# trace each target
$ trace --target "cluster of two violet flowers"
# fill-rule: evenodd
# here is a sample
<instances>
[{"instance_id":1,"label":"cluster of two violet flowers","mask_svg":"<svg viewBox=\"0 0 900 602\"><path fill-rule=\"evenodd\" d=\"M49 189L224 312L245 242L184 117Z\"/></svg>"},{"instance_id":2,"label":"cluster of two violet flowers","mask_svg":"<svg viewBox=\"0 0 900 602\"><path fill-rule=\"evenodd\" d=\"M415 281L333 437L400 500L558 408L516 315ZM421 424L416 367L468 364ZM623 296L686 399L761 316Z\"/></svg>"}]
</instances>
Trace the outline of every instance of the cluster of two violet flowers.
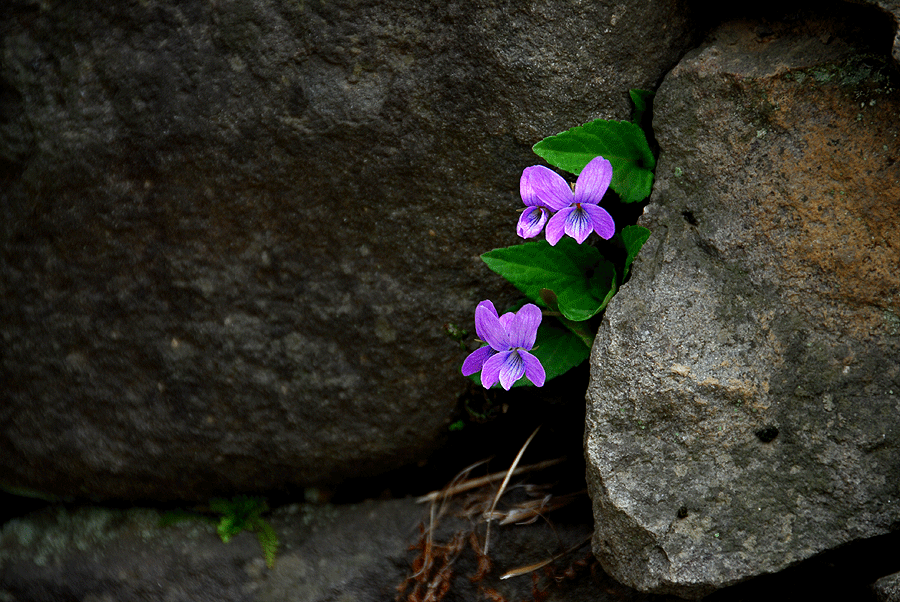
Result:
<instances>
[{"instance_id":1,"label":"cluster of two violet flowers","mask_svg":"<svg viewBox=\"0 0 900 602\"><path fill-rule=\"evenodd\" d=\"M596 157L587 164L578 177L573 191L560 175L543 166L532 166L525 169L520 180L520 193L526 208L518 221L517 232L522 238L533 238L545 230L546 241L554 247L564 234L572 237L581 245L592 231L607 240L616 232L614 222L610 214L598 205L611 183L613 170L610 162L602 157ZM463 363L462 374L468 376L481 370L481 384L487 389L499 382L506 391L524 375L538 388L545 383L545 371L539 360L531 353L542 317L541 310L534 304L526 304L518 312L499 315L491 301L485 300L478 304L475 313L476 331L479 339L487 344L472 352Z\"/></svg>"}]
</instances>

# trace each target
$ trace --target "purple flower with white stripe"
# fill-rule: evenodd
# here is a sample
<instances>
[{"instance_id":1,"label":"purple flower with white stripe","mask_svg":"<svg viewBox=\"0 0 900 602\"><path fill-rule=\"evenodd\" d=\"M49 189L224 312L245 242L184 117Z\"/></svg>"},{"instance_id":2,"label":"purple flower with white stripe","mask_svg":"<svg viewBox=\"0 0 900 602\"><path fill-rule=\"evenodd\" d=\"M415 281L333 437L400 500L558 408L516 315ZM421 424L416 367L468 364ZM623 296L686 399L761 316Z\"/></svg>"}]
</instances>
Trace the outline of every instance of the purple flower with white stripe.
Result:
<instances>
[{"instance_id":1,"label":"purple flower with white stripe","mask_svg":"<svg viewBox=\"0 0 900 602\"><path fill-rule=\"evenodd\" d=\"M542 318L540 309L535 304L526 304L516 313L509 312L500 317L491 301L485 300L478 305L475 312L476 331L480 339L488 344L471 353L463 363L462 372L466 377L481 370L481 381L484 388L489 388L499 381L502 387L507 390L524 375L534 384L539 387L545 383L545 371L539 360L530 351L534 346L537 331Z\"/></svg>"},{"instance_id":2,"label":"purple flower with white stripe","mask_svg":"<svg viewBox=\"0 0 900 602\"><path fill-rule=\"evenodd\" d=\"M527 208L519 220L518 233L524 238L537 236L546 223L546 240L555 246L565 233L581 244L593 230L604 239L610 239L615 232L615 225L609 213L598 205L611 183L613 170L610 162L602 157L596 157L587 164L577 179L574 192L559 174L543 166L533 166L525 169L520 182L520 191ZM548 218L551 212L556 214Z\"/></svg>"}]
</instances>

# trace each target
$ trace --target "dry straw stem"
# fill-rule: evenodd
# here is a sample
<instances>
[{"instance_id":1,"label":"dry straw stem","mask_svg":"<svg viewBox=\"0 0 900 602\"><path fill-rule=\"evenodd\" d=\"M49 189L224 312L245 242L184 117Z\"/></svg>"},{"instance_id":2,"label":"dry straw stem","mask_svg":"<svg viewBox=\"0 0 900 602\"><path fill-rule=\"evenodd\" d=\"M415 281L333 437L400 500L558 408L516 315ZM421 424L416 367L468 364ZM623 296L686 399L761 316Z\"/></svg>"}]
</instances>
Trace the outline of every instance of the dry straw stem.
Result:
<instances>
[{"instance_id":1,"label":"dry straw stem","mask_svg":"<svg viewBox=\"0 0 900 602\"><path fill-rule=\"evenodd\" d=\"M586 489L578 492L561 496L553 496L549 494L538 500L520 503L518 507L505 512L494 513L492 518L501 519L499 524L504 525L512 523L521 524L529 524L535 521L544 514L558 509L564 507L587 492Z\"/></svg>"},{"instance_id":2,"label":"dry straw stem","mask_svg":"<svg viewBox=\"0 0 900 602\"><path fill-rule=\"evenodd\" d=\"M506 487L527 447L536 435L540 428L539 425L530 436L520 450L510 467L494 499L490 509L484 516L489 517L493 515L496 508L497 503L504 492ZM487 526L485 536L485 542L483 554L487 556L489 545L491 520L486 517Z\"/></svg>"},{"instance_id":3,"label":"dry straw stem","mask_svg":"<svg viewBox=\"0 0 900 602\"><path fill-rule=\"evenodd\" d=\"M416 503L421 503L430 502L441 497L449 497L456 494L471 490L496 481L502 479L508 475L512 476L516 476L526 472L539 470L559 464L565 461L566 457L558 458L520 467L513 471L510 475L509 470L490 474L482 477L461 482L455 485L451 485L441 490L431 492L416 499ZM484 460L464 470L463 473L467 472L479 464L486 462L488 460ZM458 480L454 478L454 482Z\"/></svg>"},{"instance_id":4,"label":"dry straw stem","mask_svg":"<svg viewBox=\"0 0 900 602\"><path fill-rule=\"evenodd\" d=\"M540 569L560 559L581 547L591 539L592 535L588 535L587 537L570 548L556 555L542 561L510 570L499 577L503 580L513 577L528 574Z\"/></svg>"}]
</instances>

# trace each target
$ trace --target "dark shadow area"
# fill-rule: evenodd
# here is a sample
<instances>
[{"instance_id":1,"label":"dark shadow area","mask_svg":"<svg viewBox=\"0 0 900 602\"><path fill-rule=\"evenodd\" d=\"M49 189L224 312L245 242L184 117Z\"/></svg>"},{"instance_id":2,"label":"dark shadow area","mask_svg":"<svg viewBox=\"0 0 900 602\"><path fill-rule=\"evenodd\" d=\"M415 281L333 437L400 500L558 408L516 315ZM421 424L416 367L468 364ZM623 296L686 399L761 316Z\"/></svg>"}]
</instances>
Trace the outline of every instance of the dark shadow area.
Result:
<instances>
[{"instance_id":1,"label":"dark shadow area","mask_svg":"<svg viewBox=\"0 0 900 602\"><path fill-rule=\"evenodd\" d=\"M733 3L717 3L712 5L691 0L692 14L699 16L698 29L708 32L724 22L734 20L757 20L756 33L759 40L764 42L789 32L794 33L814 32L825 23L830 24L828 34L850 42L859 53L869 53L890 59L897 25L892 15L874 6L836 0L822 2L795 0L778 1L768 0L747 4Z\"/></svg>"},{"instance_id":2,"label":"dark shadow area","mask_svg":"<svg viewBox=\"0 0 900 602\"><path fill-rule=\"evenodd\" d=\"M522 458L521 464L530 464L565 456L567 461L551 469L554 481L565 481L579 489L584 488L583 436L585 405L584 401L588 380L588 366L585 364L549 382L543 388L517 387L508 392L501 389L485 390L471 383L461 397L457 411L457 430L448 431L445 444L417 466L410 466L382 475L348 481L336 488L330 500L334 503L350 503L369 498L391 498L420 495L443 488L459 472L471 464L489 459L478 471L478 475L506 470L534 429L540 426L540 430Z\"/></svg>"},{"instance_id":3,"label":"dark shadow area","mask_svg":"<svg viewBox=\"0 0 900 602\"><path fill-rule=\"evenodd\" d=\"M871 585L880 578L900 571L900 532L895 532L886 535L853 542L842 547L822 553L776 574L762 576L721 590L705 598L703 602L757 602L763 600L770 602L802 600L835 600L860 602L877 601Z\"/></svg>"},{"instance_id":4,"label":"dark shadow area","mask_svg":"<svg viewBox=\"0 0 900 602\"><path fill-rule=\"evenodd\" d=\"M0 527L11 519L42 509L54 503L40 499L27 497L16 495L6 492L0 491Z\"/></svg>"}]
</instances>

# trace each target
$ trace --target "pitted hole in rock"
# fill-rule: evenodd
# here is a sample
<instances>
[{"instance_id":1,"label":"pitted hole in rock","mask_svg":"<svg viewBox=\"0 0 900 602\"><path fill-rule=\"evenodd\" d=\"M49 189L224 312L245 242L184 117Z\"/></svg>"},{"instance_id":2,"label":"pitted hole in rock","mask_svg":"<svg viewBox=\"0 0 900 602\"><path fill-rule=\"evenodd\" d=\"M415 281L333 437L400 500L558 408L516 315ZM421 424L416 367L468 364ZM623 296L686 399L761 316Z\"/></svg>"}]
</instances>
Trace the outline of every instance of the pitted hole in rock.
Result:
<instances>
[{"instance_id":1,"label":"pitted hole in rock","mask_svg":"<svg viewBox=\"0 0 900 602\"><path fill-rule=\"evenodd\" d=\"M758 430L754 432L758 439L764 443L769 443L773 441L779 434L779 430L775 426L769 425Z\"/></svg>"},{"instance_id":2,"label":"pitted hole in rock","mask_svg":"<svg viewBox=\"0 0 900 602\"><path fill-rule=\"evenodd\" d=\"M692 211L687 210L682 212L682 216L689 225L694 226L698 226L698 221Z\"/></svg>"}]
</instances>

